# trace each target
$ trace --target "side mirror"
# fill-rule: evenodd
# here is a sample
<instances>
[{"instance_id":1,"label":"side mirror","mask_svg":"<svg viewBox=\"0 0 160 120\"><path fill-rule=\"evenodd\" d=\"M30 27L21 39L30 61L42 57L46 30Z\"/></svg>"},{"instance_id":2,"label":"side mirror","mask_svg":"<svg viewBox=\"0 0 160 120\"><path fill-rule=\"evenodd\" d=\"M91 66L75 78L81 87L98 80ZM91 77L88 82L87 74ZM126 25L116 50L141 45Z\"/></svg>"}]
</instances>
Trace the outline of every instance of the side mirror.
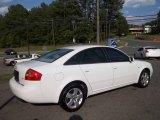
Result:
<instances>
[{"instance_id":1,"label":"side mirror","mask_svg":"<svg viewBox=\"0 0 160 120\"><path fill-rule=\"evenodd\" d=\"M129 61L132 62L134 61L134 58L133 57L129 57Z\"/></svg>"}]
</instances>

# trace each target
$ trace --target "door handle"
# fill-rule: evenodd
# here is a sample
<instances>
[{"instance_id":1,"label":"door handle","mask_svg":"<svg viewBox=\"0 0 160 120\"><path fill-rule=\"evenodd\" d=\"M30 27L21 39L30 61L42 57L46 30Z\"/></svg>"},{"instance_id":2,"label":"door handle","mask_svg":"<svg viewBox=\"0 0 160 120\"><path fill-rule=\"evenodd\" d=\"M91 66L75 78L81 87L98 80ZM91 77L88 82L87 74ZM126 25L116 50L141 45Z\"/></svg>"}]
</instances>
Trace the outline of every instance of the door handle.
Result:
<instances>
[{"instance_id":1,"label":"door handle","mask_svg":"<svg viewBox=\"0 0 160 120\"><path fill-rule=\"evenodd\" d=\"M114 69L117 69L117 67L114 67Z\"/></svg>"},{"instance_id":2,"label":"door handle","mask_svg":"<svg viewBox=\"0 0 160 120\"><path fill-rule=\"evenodd\" d=\"M91 72L89 70L85 70L85 72Z\"/></svg>"}]
</instances>

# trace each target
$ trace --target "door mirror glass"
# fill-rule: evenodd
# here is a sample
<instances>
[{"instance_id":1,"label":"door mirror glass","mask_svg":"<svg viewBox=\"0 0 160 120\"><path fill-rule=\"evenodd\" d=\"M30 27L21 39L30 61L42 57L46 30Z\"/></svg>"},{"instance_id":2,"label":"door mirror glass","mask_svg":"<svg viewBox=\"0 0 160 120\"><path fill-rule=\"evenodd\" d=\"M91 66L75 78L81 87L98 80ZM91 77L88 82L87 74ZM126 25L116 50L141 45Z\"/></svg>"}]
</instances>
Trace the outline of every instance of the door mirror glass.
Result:
<instances>
[{"instance_id":1,"label":"door mirror glass","mask_svg":"<svg viewBox=\"0 0 160 120\"><path fill-rule=\"evenodd\" d=\"M129 57L129 61L132 62L134 61L134 58L133 57Z\"/></svg>"}]
</instances>

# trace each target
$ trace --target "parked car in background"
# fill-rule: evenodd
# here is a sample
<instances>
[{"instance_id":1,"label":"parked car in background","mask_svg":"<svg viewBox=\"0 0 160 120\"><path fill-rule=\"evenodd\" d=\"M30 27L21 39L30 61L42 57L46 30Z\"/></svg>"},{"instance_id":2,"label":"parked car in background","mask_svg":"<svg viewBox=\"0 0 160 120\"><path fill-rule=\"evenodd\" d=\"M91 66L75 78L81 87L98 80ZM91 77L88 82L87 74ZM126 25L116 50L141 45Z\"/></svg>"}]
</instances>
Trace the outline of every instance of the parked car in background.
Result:
<instances>
[{"instance_id":1,"label":"parked car in background","mask_svg":"<svg viewBox=\"0 0 160 120\"><path fill-rule=\"evenodd\" d=\"M155 47L149 46L144 46L146 47L142 47L137 50L134 54L134 58L139 58L143 59L148 58L156 58L160 59L160 49L159 49Z\"/></svg>"},{"instance_id":2,"label":"parked car in background","mask_svg":"<svg viewBox=\"0 0 160 120\"><path fill-rule=\"evenodd\" d=\"M32 60L40 57L40 55L38 54L32 54L27 57L23 58L18 59L20 58L14 60L13 63L14 66L15 64L23 62Z\"/></svg>"},{"instance_id":3,"label":"parked car in background","mask_svg":"<svg viewBox=\"0 0 160 120\"><path fill-rule=\"evenodd\" d=\"M27 55L23 54L18 54L13 57L8 57L10 58L6 57L3 59L3 63L6 65L10 65L14 66L15 65L14 60L21 59L23 59L27 57Z\"/></svg>"},{"instance_id":4,"label":"parked car in background","mask_svg":"<svg viewBox=\"0 0 160 120\"><path fill-rule=\"evenodd\" d=\"M133 84L138 84L138 86L143 88L148 86L152 75L153 71L152 65L148 62L135 60L134 59L118 49L110 47L98 45L81 45L79 46L71 46L57 49L37 59L31 61L25 62L18 64L14 67L14 77L10 81L10 87L14 95L28 102L33 103L59 103L65 110L70 111L75 111L79 109L83 104L86 98L89 96L128 85Z\"/></svg>"},{"instance_id":5,"label":"parked car in background","mask_svg":"<svg viewBox=\"0 0 160 120\"><path fill-rule=\"evenodd\" d=\"M15 50L11 49L7 49L3 52L7 55L16 55L17 53Z\"/></svg>"}]
</instances>

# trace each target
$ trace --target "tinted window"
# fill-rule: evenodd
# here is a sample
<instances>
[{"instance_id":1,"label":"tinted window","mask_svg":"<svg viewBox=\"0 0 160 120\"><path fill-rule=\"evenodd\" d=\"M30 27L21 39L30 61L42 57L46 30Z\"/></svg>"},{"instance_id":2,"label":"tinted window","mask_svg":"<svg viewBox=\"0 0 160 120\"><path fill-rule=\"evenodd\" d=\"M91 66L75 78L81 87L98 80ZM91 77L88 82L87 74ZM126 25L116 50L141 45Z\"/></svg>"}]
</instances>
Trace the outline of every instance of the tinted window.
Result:
<instances>
[{"instance_id":1,"label":"tinted window","mask_svg":"<svg viewBox=\"0 0 160 120\"><path fill-rule=\"evenodd\" d=\"M54 51L50 52L47 54L38 58L39 59L35 59L38 61L50 63L58 59L63 56L72 51L72 49L57 49Z\"/></svg>"},{"instance_id":2,"label":"tinted window","mask_svg":"<svg viewBox=\"0 0 160 120\"><path fill-rule=\"evenodd\" d=\"M138 51L143 51L143 48L139 48Z\"/></svg>"},{"instance_id":3,"label":"tinted window","mask_svg":"<svg viewBox=\"0 0 160 120\"><path fill-rule=\"evenodd\" d=\"M122 52L121 52L118 50L111 48L105 48L107 53L109 57L111 62L122 62L129 61L129 57Z\"/></svg>"},{"instance_id":4,"label":"tinted window","mask_svg":"<svg viewBox=\"0 0 160 120\"><path fill-rule=\"evenodd\" d=\"M106 60L103 50L100 48L92 48L90 49L84 50L83 52L83 56L81 62L81 64L85 64L100 63L105 63L106 61Z\"/></svg>"},{"instance_id":5,"label":"tinted window","mask_svg":"<svg viewBox=\"0 0 160 120\"><path fill-rule=\"evenodd\" d=\"M69 59L64 65L75 65L79 64L82 57L83 52L79 52L81 53L78 53Z\"/></svg>"}]
</instances>

